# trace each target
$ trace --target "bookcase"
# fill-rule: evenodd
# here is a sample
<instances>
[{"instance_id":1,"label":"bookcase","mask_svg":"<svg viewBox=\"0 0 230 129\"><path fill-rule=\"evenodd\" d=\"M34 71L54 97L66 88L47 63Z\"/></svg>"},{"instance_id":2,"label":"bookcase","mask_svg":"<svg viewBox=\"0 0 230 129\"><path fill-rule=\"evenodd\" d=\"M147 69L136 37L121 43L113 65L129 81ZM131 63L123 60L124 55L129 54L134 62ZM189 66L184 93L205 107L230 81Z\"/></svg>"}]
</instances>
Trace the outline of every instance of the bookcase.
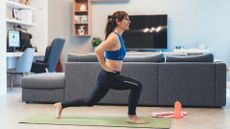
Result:
<instances>
[{"instance_id":1,"label":"bookcase","mask_svg":"<svg viewBox=\"0 0 230 129\"><path fill-rule=\"evenodd\" d=\"M33 27L35 25L34 20L34 15L33 17L35 10L35 8L29 6L24 4L12 1L7 0L7 19L6 17L7 24L17 25L21 25L27 28L29 27Z\"/></svg>"},{"instance_id":2,"label":"bookcase","mask_svg":"<svg viewBox=\"0 0 230 129\"><path fill-rule=\"evenodd\" d=\"M73 35L76 36L91 36L91 0L73 0L73 28L72 26L73 30Z\"/></svg>"}]
</instances>

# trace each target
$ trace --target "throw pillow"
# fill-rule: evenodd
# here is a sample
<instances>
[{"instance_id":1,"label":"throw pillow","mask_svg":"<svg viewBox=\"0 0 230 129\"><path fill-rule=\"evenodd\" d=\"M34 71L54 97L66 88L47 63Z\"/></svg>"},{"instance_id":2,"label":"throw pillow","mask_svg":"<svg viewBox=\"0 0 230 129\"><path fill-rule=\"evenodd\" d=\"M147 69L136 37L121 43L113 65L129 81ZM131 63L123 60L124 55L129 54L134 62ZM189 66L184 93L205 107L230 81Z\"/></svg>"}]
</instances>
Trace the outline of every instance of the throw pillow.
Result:
<instances>
[{"instance_id":1,"label":"throw pillow","mask_svg":"<svg viewBox=\"0 0 230 129\"><path fill-rule=\"evenodd\" d=\"M214 58L213 54L211 53L207 53L205 54L197 55L181 56L177 56L173 55L175 56L170 55L166 55L166 62L213 62Z\"/></svg>"}]
</instances>

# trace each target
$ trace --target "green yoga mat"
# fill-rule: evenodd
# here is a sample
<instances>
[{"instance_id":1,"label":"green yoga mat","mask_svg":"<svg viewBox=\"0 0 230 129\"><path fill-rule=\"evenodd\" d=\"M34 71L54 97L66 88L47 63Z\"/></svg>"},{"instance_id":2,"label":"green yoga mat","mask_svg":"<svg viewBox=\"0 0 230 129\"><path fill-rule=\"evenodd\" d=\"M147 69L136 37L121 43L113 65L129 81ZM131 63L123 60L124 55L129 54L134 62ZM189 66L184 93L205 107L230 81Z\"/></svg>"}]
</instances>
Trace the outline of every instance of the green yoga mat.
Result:
<instances>
[{"instance_id":1,"label":"green yoga mat","mask_svg":"<svg viewBox=\"0 0 230 129\"><path fill-rule=\"evenodd\" d=\"M32 116L27 119L20 121L19 123L38 124L44 124L63 125L69 125L88 126L100 126L117 127L121 127L140 128L162 128L166 129L170 128L171 124L171 119L165 118L158 118L144 117L142 118L149 122L148 124L138 124L128 123L126 117L111 117L105 116L107 117L95 116L65 116L64 118L60 119L56 119L55 115L50 115L46 114L44 115L36 115Z\"/></svg>"}]
</instances>

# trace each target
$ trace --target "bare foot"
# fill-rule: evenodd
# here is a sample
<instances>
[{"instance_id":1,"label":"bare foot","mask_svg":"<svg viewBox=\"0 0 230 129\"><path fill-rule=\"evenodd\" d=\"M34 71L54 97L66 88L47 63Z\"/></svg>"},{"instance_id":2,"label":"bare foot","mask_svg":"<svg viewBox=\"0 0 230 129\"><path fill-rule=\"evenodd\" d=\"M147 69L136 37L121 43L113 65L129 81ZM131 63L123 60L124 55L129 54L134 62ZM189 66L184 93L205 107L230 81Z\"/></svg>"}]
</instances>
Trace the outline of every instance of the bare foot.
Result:
<instances>
[{"instance_id":1,"label":"bare foot","mask_svg":"<svg viewBox=\"0 0 230 129\"><path fill-rule=\"evenodd\" d=\"M62 106L60 102L56 103L54 105L55 109L56 107L57 113L56 118L59 119L61 119L62 115L61 117L62 110Z\"/></svg>"},{"instance_id":2,"label":"bare foot","mask_svg":"<svg viewBox=\"0 0 230 129\"><path fill-rule=\"evenodd\" d=\"M128 120L129 123L142 124L147 124L148 122L142 119L135 115L129 115Z\"/></svg>"}]
</instances>

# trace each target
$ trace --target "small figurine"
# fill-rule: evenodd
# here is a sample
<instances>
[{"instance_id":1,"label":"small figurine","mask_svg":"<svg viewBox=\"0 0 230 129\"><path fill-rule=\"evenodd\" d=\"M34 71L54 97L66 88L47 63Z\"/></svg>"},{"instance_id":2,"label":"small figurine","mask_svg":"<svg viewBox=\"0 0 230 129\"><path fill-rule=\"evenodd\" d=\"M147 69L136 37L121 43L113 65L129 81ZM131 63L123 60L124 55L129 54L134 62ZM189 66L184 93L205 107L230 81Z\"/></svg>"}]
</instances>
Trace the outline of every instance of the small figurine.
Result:
<instances>
[{"instance_id":1,"label":"small figurine","mask_svg":"<svg viewBox=\"0 0 230 129\"><path fill-rule=\"evenodd\" d=\"M78 31L79 35L84 35L85 33L84 26L79 26L79 27Z\"/></svg>"}]
</instances>

